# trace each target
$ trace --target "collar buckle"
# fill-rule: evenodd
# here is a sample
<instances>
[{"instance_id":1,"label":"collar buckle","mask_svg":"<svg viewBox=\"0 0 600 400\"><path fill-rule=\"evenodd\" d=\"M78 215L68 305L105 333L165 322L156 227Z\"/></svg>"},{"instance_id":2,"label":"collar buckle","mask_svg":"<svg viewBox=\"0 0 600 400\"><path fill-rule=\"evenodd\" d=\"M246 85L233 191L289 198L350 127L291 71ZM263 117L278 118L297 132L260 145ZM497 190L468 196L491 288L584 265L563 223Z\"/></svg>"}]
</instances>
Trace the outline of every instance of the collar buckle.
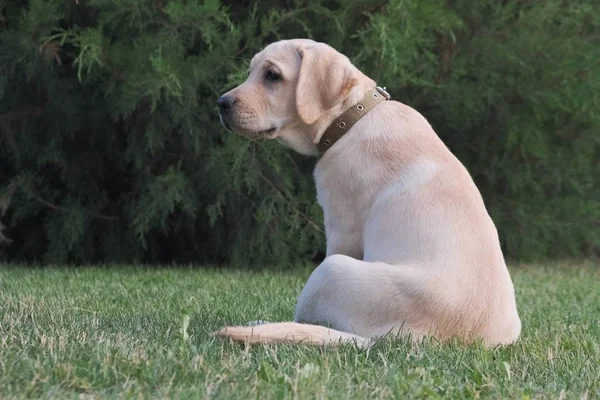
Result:
<instances>
[{"instance_id":1,"label":"collar buckle","mask_svg":"<svg viewBox=\"0 0 600 400\"><path fill-rule=\"evenodd\" d=\"M378 86L377 85L376 90L383 95L386 99L386 100L390 100L391 99L391 95L386 91L386 87L382 87Z\"/></svg>"}]
</instances>

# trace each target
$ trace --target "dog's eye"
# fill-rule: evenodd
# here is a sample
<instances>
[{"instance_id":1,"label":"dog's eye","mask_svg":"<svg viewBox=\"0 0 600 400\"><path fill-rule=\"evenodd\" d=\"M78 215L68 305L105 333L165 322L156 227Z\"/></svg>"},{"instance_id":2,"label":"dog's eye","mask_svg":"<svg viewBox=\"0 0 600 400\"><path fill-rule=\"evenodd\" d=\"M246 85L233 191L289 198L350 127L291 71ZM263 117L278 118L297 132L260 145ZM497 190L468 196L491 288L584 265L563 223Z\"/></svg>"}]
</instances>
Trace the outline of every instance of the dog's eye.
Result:
<instances>
[{"instance_id":1,"label":"dog's eye","mask_svg":"<svg viewBox=\"0 0 600 400\"><path fill-rule=\"evenodd\" d=\"M266 75L266 79L272 81L276 81L281 80L281 75L276 72L269 70Z\"/></svg>"}]
</instances>

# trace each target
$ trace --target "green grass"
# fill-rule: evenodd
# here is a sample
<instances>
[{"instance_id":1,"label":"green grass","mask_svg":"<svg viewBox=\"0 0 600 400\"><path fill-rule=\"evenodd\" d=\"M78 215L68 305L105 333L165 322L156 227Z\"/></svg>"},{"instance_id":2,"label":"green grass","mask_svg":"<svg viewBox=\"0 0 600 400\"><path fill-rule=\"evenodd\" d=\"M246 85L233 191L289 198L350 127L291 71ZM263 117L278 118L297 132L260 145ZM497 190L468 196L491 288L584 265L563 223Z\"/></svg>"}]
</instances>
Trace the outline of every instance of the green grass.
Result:
<instances>
[{"instance_id":1,"label":"green grass","mask_svg":"<svg viewBox=\"0 0 600 400\"><path fill-rule=\"evenodd\" d=\"M246 322L253 319L290 320L293 316L295 300L310 272L306 269L293 272L245 272L190 269L148 269L125 267L65 269L60 268L38 269L0 268L0 398L133 398L340 398L512 398L600 398L600 266L590 263L575 265L517 266L512 269L524 331L519 342L509 347L488 351L476 345L468 347L431 341L415 346L401 340L385 340L368 351L360 351L349 345L339 350L291 346L251 347L221 342L209 337L210 332L226 324ZM186 341L181 332L183 312L190 315Z\"/></svg>"}]
</instances>

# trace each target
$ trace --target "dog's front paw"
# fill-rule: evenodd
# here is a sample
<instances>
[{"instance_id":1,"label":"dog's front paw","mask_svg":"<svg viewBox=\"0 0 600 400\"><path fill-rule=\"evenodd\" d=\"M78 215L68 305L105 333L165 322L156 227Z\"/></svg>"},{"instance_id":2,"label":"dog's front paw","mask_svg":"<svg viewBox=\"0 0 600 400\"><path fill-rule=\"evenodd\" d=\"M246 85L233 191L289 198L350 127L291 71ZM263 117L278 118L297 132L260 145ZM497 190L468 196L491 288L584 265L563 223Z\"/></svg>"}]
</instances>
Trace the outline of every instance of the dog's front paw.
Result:
<instances>
[{"instance_id":1,"label":"dog's front paw","mask_svg":"<svg viewBox=\"0 0 600 400\"><path fill-rule=\"evenodd\" d=\"M246 325L251 326L255 326L269 323L269 321L261 320L254 320L256 321L251 321Z\"/></svg>"}]
</instances>

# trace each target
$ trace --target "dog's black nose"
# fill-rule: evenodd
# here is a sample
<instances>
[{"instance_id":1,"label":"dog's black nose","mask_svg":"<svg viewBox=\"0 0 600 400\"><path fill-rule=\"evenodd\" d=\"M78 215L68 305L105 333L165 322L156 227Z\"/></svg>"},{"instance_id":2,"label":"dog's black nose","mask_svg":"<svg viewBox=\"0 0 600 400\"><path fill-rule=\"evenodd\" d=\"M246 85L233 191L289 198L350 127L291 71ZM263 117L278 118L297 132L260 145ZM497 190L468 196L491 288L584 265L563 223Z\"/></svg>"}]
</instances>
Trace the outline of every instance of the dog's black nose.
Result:
<instances>
[{"instance_id":1,"label":"dog's black nose","mask_svg":"<svg viewBox=\"0 0 600 400\"><path fill-rule=\"evenodd\" d=\"M221 112L225 112L229 110L233 104L234 104L235 100L232 96L221 96L217 101L217 103Z\"/></svg>"}]
</instances>

